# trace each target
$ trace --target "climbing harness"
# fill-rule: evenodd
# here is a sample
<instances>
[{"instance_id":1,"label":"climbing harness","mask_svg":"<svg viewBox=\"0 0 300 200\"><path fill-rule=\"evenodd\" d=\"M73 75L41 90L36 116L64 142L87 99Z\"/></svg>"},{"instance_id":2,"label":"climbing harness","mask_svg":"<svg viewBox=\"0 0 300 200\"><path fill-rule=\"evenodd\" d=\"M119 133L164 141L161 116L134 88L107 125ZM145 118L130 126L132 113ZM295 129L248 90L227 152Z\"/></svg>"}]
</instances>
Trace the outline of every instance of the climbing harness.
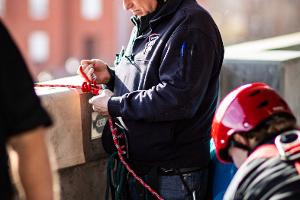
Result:
<instances>
[{"instance_id":1,"label":"climbing harness","mask_svg":"<svg viewBox=\"0 0 300 200\"><path fill-rule=\"evenodd\" d=\"M123 165L118 167L119 171L118 172L119 176L113 178L120 178L120 180L111 180L110 172L108 172L108 182L110 181L115 185L116 181L117 182L121 183L118 186L113 198L116 200L121 200L121 196L120 194L124 186L125 181L125 177L122 175L125 174L125 169L145 188L158 200L163 200L163 198L154 190L137 175L131 168L125 160L123 156L127 153L124 149L124 145L121 146L118 141L119 138L124 137L125 137L123 132L123 134L118 134L117 129L114 127L113 122L111 118L108 119L110 129L111 131L114 144L117 150L118 151L112 154L108 164L110 167L112 164L113 160L115 160L117 154L119 159ZM92 81L90 80L84 72L82 66L80 66L79 71L85 80L81 86L70 85L62 84L34 84L35 87L63 87L71 89L81 89L83 93L84 92L88 92L94 94L94 95L98 95L101 90L100 86L97 85L96 81L92 76ZM106 192L106 197L108 200L108 192Z\"/></svg>"},{"instance_id":2,"label":"climbing harness","mask_svg":"<svg viewBox=\"0 0 300 200\"><path fill-rule=\"evenodd\" d=\"M283 133L279 135L275 138L275 145L273 144L265 144L259 147L250 155L246 161L247 162L248 162L257 158L269 158L274 157L279 155L281 160L289 162L293 162L296 170L300 176L300 131L298 130L292 130Z\"/></svg>"},{"instance_id":3,"label":"climbing harness","mask_svg":"<svg viewBox=\"0 0 300 200\"><path fill-rule=\"evenodd\" d=\"M278 150L278 152L282 160L288 161L292 161L295 163L295 167L299 175L300 175L300 131L296 130L292 130L284 133L276 137L275 142L275 144Z\"/></svg>"}]
</instances>

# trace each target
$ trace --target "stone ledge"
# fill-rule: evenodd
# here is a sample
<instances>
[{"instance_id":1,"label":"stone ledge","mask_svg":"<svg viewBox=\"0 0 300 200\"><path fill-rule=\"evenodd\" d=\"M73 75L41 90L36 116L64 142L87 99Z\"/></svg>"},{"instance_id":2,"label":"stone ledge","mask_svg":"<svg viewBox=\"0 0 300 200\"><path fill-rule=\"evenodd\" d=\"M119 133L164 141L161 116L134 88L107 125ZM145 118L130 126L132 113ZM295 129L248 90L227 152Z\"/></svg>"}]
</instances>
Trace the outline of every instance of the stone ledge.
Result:
<instances>
[{"instance_id":1,"label":"stone ledge","mask_svg":"<svg viewBox=\"0 0 300 200\"><path fill-rule=\"evenodd\" d=\"M106 155L102 147L100 137L106 120L98 114L92 112L91 106L88 104L88 100L92 95L76 89L60 88L48 88L40 87L36 88L36 92L41 98L43 104L53 119L54 121L54 126L49 129L47 136L48 140L52 143L53 148L56 155L57 163L59 169L83 164L90 161L94 161L106 157ZM77 76L73 76L46 82L43 84L59 84L82 85L82 79Z\"/></svg>"},{"instance_id":2,"label":"stone ledge","mask_svg":"<svg viewBox=\"0 0 300 200\"><path fill-rule=\"evenodd\" d=\"M265 60L282 61L299 57L300 55L300 31L299 33L295 33L276 37L265 39L248 42L238 44L226 47L225 56L226 61L231 59L235 60L240 59L245 60L243 59L252 60Z\"/></svg>"},{"instance_id":3,"label":"stone ledge","mask_svg":"<svg viewBox=\"0 0 300 200\"><path fill-rule=\"evenodd\" d=\"M258 81L267 83L277 90L287 101L292 109L295 113L299 122L300 119L300 93L299 89L300 83L300 33L295 33L287 35L255 41L243 43L227 47L225 51L226 52L221 75L221 97L223 97L231 90L240 85L252 82L256 82Z\"/></svg>"}]
</instances>

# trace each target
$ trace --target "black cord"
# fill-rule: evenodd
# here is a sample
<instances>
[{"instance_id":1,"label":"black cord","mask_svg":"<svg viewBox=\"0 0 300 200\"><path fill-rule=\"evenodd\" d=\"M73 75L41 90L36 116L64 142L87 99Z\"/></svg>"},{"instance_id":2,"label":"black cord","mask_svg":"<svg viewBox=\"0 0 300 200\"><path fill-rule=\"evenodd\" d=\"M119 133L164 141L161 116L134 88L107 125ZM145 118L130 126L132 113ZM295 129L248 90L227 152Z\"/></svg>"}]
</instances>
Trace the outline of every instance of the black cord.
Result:
<instances>
[{"instance_id":1,"label":"black cord","mask_svg":"<svg viewBox=\"0 0 300 200\"><path fill-rule=\"evenodd\" d=\"M133 57L133 55L129 56L126 55L124 56L130 63L131 64L135 67L136 67L136 68L140 73L141 71L141 70L139 66L137 65L132 57Z\"/></svg>"},{"instance_id":2,"label":"black cord","mask_svg":"<svg viewBox=\"0 0 300 200\"><path fill-rule=\"evenodd\" d=\"M188 195L192 197L193 199L193 192L192 192L184 179L183 174L177 169L175 169L175 171L179 176L185 188L188 193Z\"/></svg>"}]
</instances>

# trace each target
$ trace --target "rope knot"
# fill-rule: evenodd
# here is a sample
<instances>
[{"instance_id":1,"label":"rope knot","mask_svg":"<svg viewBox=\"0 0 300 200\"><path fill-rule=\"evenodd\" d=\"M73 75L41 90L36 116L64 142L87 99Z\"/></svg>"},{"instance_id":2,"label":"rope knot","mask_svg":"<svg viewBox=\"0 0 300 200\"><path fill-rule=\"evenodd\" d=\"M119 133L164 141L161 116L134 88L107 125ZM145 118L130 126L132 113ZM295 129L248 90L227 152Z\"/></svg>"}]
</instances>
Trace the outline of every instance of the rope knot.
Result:
<instances>
[{"instance_id":1,"label":"rope knot","mask_svg":"<svg viewBox=\"0 0 300 200\"><path fill-rule=\"evenodd\" d=\"M96 81L91 81L93 82L83 82L82 86L81 87L82 91L85 92L89 92L95 95L98 95L100 88L97 84Z\"/></svg>"}]
</instances>

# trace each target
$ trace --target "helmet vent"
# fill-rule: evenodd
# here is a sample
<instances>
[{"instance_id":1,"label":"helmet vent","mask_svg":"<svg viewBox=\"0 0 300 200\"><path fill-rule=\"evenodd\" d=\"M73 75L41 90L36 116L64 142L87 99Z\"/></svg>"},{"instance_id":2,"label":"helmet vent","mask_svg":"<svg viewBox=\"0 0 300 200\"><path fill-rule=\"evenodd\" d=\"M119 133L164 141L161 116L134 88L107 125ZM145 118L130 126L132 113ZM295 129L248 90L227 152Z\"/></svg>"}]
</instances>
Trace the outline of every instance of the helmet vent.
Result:
<instances>
[{"instance_id":1,"label":"helmet vent","mask_svg":"<svg viewBox=\"0 0 300 200\"><path fill-rule=\"evenodd\" d=\"M268 105L270 103L268 101L264 101L260 103L257 107L258 108L262 108Z\"/></svg>"},{"instance_id":2,"label":"helmet vent","mask_svg":"<svg viewBox=\"0 0 300 200\"><path fill-rule=\"evenodd\" d=\"M254 96L260 93L261 91L260 90L256 90L248 95L251 97Z\"/></svg>"}]
</instances>

